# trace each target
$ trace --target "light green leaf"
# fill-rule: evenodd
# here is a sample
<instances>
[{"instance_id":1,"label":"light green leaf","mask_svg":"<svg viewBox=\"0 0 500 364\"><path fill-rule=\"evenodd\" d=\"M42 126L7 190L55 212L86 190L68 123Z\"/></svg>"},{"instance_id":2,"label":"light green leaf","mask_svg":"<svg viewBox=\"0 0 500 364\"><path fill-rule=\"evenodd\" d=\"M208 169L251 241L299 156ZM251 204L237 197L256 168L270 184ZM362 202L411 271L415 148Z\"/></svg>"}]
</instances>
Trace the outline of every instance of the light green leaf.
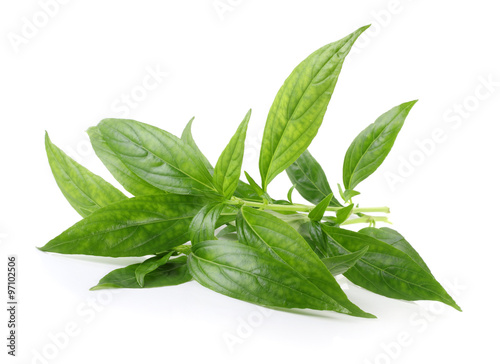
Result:
<instances>
[{"instance_id":1,"label":"light green leaf","mask_svg":"<svg viewBox=\"0 0 500 364\"><path fill-rule=\"evenodd\" d=\"M164 191L153 186L139 177L124 164L108 146L97 127L92 127L87 130L93 148L96 154L102 162L118 182L129 192L135 196L148 195L164 193Z\"/></svg>"},{"instance_id":2,"label":"light green leaf","mask_svg":"<svg viewBox=\"0 0 500 364\"><path fill-rule=\"evenodd\" d=\"M144 279L144 284L142 287L138 284L135 273L137 268L141 265L141 263L132 265L114 270L101 279L97 285L91 288L91 290L109 289L116 288L152 288L177 285L191 281L192 277L187 266L187 259L184 255L180 257L172 260L149 273Z\"/></svg>"},{"instance_id":3,"label":"light green leaf","mask_svg":"<svg viewBox=\"0 0 500 364\"><path fill-rule=\"evenodd\" d=\"M215 186L222 195L227 199L231 197L237 188L240 176L243 159L245 143L246 133L251 114L251 110L249 110L236 132L220 156L216 165L213 176Z\"/></svg>"},{"instance_id":4,"label":"light green leaf","mask_svg":"<svg viewBox=\"0 0 500 364\"><path fill-rule=\"evenodd\" d=\"M354 207L354 204L351 204L341 209L336 212L336 217L335 222L339 225L346 221L350 216Z\"/></svg>"},{"instance_id":5,"label":"light green leaf","mask_svg":"<svg viewBox=\"0 0 500 364\"><path fill-rule=\"evenodd\" d=\"M212 177L206 167L193 150L177 137L161 129L132 120L122 119L105 119L99 123L98 127L104 139L109 147L126 166L139 177L155 187L171 193L190 195L216 195L217 192L212 182Z\"/></svg>"},{"instance_id":6,"label":"light green leaf","mask_svg":"<svg viewBox=\"0 0 500 364\"><path fill-rule=\"evenodd\" d=\"M249 174L245 171L244 173L248 182L249 182L249 185L261 199L271 202L272 198L261 188Z\"/></svg>"},{"instance_id":7,"label":"light green leaf","mask_svg":"<svg viewBox=\"0 0 500 364\"><path fill-rule=\"evenodd\" d=\"M413 106L418 101L407 102L395 107L382 115L359 134L354 140L348 149L345 156L343 168L343 179L345 190L352 190L362 181L372 174L382 163L389 153L393 145L398 134L401 129L408 114Z\"/></svg>"},{"instance_id":8,"label":"light green leaf","mask_svg":"<svg viewBox=\"0 0 500 364\"><path fill-rule=\"evenodd\" d=\"M357 262L368 250L368 246L356 252L338 256L323 258L322 261L331 273L334 276L338 275L343 274L353 267Z\"/></svg>"},{"instance_id":9,"label":"light green leaf","mask_svg":"<svg viewBox=\"0 0 500 364\"><path fill-rule=\"evenodd\" d=\"M153 255L165 252L172 248L188 241L189 237L188 229L192 219L207 202L195 196L190 196L167 194L136 197L101 208L79 222L40 248L42 251L66 254L80 254L100 256L119 257Z\"/></svg>"},{"instance_id":10,"label":"light green leaf","mask_svg":"<svg viewBox=\"0 0 500 364\"><path fill-rule=\"evenodd\" d=\"M45 134L45 146L48 159L54 177L61 191L71 205L82 217L86 217L96 210L113 203L127 199L125 195L117 189L100 177L94 174L69 157L64 152L51 142L48 133Z\"/></svg>"},{"instance_id":11,"label":"light green leaf","mask_svg":"<svg viewBox=\"0 0 500 364\"><path fill-rule=\"evenodd\" d=\"M238 237L240 242L274 257L288 266L297 274L314 286L320 292L330 298L329 308L335 311L363 317L374 317L360 309L349 300L319 258L295 229L280 219L266 212L243 206L237 218Z\"/></svg>"},{"instance_id":12,"label":"light green leaf","mask_svg":"<svg viewBox=\"0 0 500 364\"><path fill-rule=\"evenodd\" d=\"M293 205L292 199L292 195L295 188L295 185L292 185L292 186L289 190L287 194L288 203L289 201L291 205L292 203Z\"/></svg>"},{"instance_id":13,"label":"light green leaf","mask_svg":"<svg viewBox=\"0 0 500 364\"><path fill-rule=\"evenodd\" d=\"M342 65L354 42L367 27L365 26L337 42L331 43L314 52L296 67L280 89L271 107L264 130L259 165L262 181L262 188L266 191L268 184L281 172L291 165L307 148L317 133L322 121L337 81Z\"/></svg>"},{"instance_id":14,"label":"light green leaf","mask_svg":"<svg viewBox=\"0 0 500 364\"><path fill-rule=\"evenodd\" d=\"M174 252L172 251L165 254L157 255L153 257L148 259L142 263L136 268L135 273L136 278L138 283L140 287L144 287L145 277L150 273L154 271L158 268L166 264Z\"/></svg>"},{"instance_id":15,"label":"light green leaf","mask_svg":"<svg viewBox=\"0 0 500 364\"><path fill-rule=\"evenodd\" d=\"M296 188L300 195L308 201L314 204L318 204L322 200L328 195L332 193L331 189L325 174L321 166L308 150L306 150L301 154L299 158L290 165L286 170L287 175ZM338 207L342 206L336 198L333 195L330 202L330 206Z\"/></svg>"},{"instance_id":16,"label":"light green leaf","mask_svg":"<svg viewBox=\"0 0 500 364\"><path fill-rule=\"evenodd\" d=\"M188 123L183 131L181 138L182 141L189 146L190 146L195 153L198 157L203 163L209 172L212 174L214 169L213 167L206 157L201 151L195 142L193 137L192 134L192 124L194 120L194 116Z\"/></svg>"},{"instance_id":17,"label":"light green leaf","mask_svg":"<svg viewBox=\"0 0 500 364\"><path fill-rule=\"evenodd\" d=\"M322 225L323 230L329 238L332 256L337 256L351 253L361 250L368 245L369 249L350 270L344 273L345 277L355 284L373 292L387 297L411 301L420 300L432 300L442 302L456 309L461 310L452 298L432 275L418 264L404 252L382 241L367 235L330 226Z\"/></svg>"},{"instance_id":18,"label":"light green leaf","mask_svg":"<svg viewBox=\"0 0 500 364\"><path fill-rule=\"evenodd\" d=\"M328 195L313 208L308 215L309 218L314 221L320 221L323 217L326 210L329 205L331 200L333 196L333 193L332 193Z\"/></svg>"}]
</instances>

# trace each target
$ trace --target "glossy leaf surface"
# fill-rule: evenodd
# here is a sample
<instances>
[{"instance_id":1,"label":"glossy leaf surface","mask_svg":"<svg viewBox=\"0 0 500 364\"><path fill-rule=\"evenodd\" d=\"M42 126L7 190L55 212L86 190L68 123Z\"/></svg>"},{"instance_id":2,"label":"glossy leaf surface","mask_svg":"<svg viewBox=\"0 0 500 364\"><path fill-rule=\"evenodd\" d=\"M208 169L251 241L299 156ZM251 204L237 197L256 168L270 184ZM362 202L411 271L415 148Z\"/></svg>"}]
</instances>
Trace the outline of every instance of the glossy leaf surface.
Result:
<instances>
[{"instance_id":1,"label":"glossy leaf surface","mask_svg":"<svg viewBox=\"0 0 500 364\"><path fill-rule=\"evenodd\" d=\"M148 195L164 193L164 191L148 183L131 171L116 155L108 146L97 127L92 127L87 130L94 151L99 158L117 181L129 192L135 196Z\"/></svg>"},{"instance_id":2,"label":"glossy leaf surface","mask_svg":"<svg viewBox=\"0 0 500 364\"><path fill-rule=\"evenodd\" d=\"M349 52L354 42L367 27L362 27L339 41L327 45L314 52L298 65L292 72L278 92L269 112L264 131L260 156L259 166L262 180L262 186L265 191L268 184L281 172L291 165L307 148L316 135L321 124L345 58Z\"/></svg>"},{"instance_id":3,"label":"glossy leaf surface","mask_svg":"<svg viewBox=\"0 0 500 364\"><path fill-rule=\"evenodd\" d=\"M109 147L126 166L139 177L155 187L171 193L197 195L210 195L217 194L212 182L212 176L193 150L177 137L165 131L150 125L127 119L105 119L99 123L98 127L104 139Z\"/></svg>"},{"instance_id":4,"label":"glossy leaf surface","mask_svg":"<svg viewBox=\"0 0 500 364\"><path fill-rule=\"evenodd\" d=\"M367 235L330 226L322 225L323 230L329 238L330 245L336 256L356 252L367 246L370 248L364 255L344 276L354 283L364 288L387 297L411 301L420 300L433 300L442 302L460 310L459 306L455 302L431 274L424 269L405 253L382 241Z\"/></svg>"},{"instance_id":5,"label":"glossy leaf surface","mask_svg":"<svg viewBox=\"0 0 500 364\"><path fill-rule=\"evenodd\" d=\"M204 286L227 296L265 306L280 308L310 308L320 310L335 310L339 308L331 298L281 260L260 249L235 241L221 239L221 240L202 242L193 247L193 251L188 260L189 269L194 279Z\"/></svg>"},{"instance_id":6,"label":"glossy leaf surface","mask_svg":"<svg viewBox=\"0 0 500 364\"><path fill-rule=\"evenodd\" d=\"M51 252L67 254L79 254L114 257L139 256L159 254L188 241L189 237L188 229L192 219L206 203L206 202L194 196L188 196L168 194L143 196L130 199L104 207L85 218L46 244L41 250Z\"/></svg>"},{"instance_id":7,"label":"glossy leaf surface","mask_svg":"<svg viewBox=\"0 0 500 364\"><path fill-rule=\"evenodd\" d=\"M375 122L371 124L358 135L351 144L347 151L344 159L343 172L343 179L345 190L352 190L362 181L374 172L382 163L390 152L398 134L401 129L408 114L416 101L410 101L402 104L393 108L379 117Z\"/></svg>"},{"instance_id":8,"label":"glossy leaf surface","mask_svg":"<svg viewBox=\"0 0 500 364\"><path fill-rule=\"evenodd\" d=\"M213 176L215 186L222 195L226 198L230 198L237 188L240 176L243 159L245 143L246 133L251 114L251 109L246 115L244 119L241 123L236 132L220 156L216 165Z\"/></svg>"},{"instance_id":9,"label":"glossy leaf surface","mask_svg":"<svg viewBox=\"0 0 500 364\"><path fill-rule=\"evenodd\" d=\"M47 132L45 138L45 146L48 159L53 175L61 191L71 205L82 217L86 217L96 210L113 203L127 199L125 195L113 186L100 177L91 172L68 156L60 149L52 143Z\"/></svg>"},{"instance_id":10,"label":"glossy leaf surface","mask_svg":"<svg viewBox=\"0 0 500 364\"><path fill-rule=\"evenodd\" d=\"M312 284L320 291L330 297L333 310L357 316L372 317L371 315L364 312L351 302L348 299L328 270L306 242L295 229L280 219L266 212L246 207L243 207L237 219L238 238L240 242L257 249L263 253L269 254L287 265L294 271Z\"/></svg>"},{"instance_id":11,"label":"glossy leaf surface","mask_svg":"<svg viewBox=\"0 0 500 364\"><path fill-rule=\"evenodd\" d=\"M332 192L326 176L321 166L308 150L307 150L302 153L298 159L289 166L286 170L288 177L302 197L313 204L317 204ZM330 206L338 207L342 206L334 196L333 196L330 203Z\"/></svg>"},{"instance_id":12,"label":"glossy leaf surface","mask_svg":"<svg viewBox=\"0 0 500 364\"><path fill-rule=\"evenodd\" d=\"M192 277L187 266L187 258L183 256L172 260L156 269L145 276L144 285L141 287L137 281L135 273L137 268L141 265L141 263L132 265L114 270L101 279L97 285L90 289L94 290L120 288L152 288L177 285L191 281Z\"/></svg>"}]
</instances>

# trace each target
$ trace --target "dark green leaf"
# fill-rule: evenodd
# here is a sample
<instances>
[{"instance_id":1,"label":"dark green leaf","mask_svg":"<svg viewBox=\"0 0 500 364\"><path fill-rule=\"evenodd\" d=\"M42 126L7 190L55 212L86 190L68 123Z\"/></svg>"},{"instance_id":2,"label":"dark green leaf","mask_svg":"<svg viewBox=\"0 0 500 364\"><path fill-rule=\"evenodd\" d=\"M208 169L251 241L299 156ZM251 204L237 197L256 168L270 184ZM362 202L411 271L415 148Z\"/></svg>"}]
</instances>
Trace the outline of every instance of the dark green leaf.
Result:
<instances>
[{"instance_id":1,"label":"dark green leaf","mask_svg":"<svg viewBox=\"0 0 500 364\"><path fill-rule=\"evenodd\" d=\"M216 234L216 238L220 238L224 237L229 234L236 233L236 227L233 225L227 225Z\"/></svg>"},{"instance_id":2,"label":"dark green leaf","mask_svg":"<svg viewBox=\"0 0 500 364\"><path fill-rule=\"evenodd\" d=\"M101 133L108 146L125 165L139 177L155 187L171 193L194 195L213 195L217 193L212 181L212 177L206 167L193 150L178 138L171 134L158 128L132 120L122 119L104 119L98 126Z\"/></svg>"},{"instance_id":3,"label":"dark green leaf","mask_svg":"<svg viewBox=\"0 0 500 364\"><path fill-rule=\"evenodd\" d=\"M125 195L117 189L100 177L94 174L84 167L79 164L68 156L60 149L50 141L48 133L45 134L45 146L48 159L54 177L61 191L71 205L82 217L86 217L96 210L113 203L127 199Z\"/></svg>"},{"instance_id":4,"label":"dark green leaf","mask_svg":"<svg viewBox=\"0 0 500 364\"><path fill-rule=\"evenodd\" d=\"M365 234L382 241L407 254L411 258L425 270L429 273L431 273L431 271L415 249L406 241L404 237L396 231L387 227L379 228L368 227L360 230L359 233Z\"/></svg>"},{"instance_id":5,"label":"dark green leaf","mask_svg":"<svg viewBox=\"0 0 500 364\"><path fill-rule=\"evenodd\" d=\"M323 225L322 229L328 235L330 244L336 256L352 253L368 246L369 250L364 255L344 276L354 283L373 292L387 297L411 301L420 300L433 300L442 302L460 310L460 308L444 289L429 272L424 269L405 253L382 241L367 235L339 228Z\"/></svg>"},{"instance_id":6,"label":"dark green leaf","mask_svg":"<svg viewBox=\"0 0 500 364\"><path fill-rule=\"evenodd\" d=\"M318 257L296 230L280 219L266 212L246 207L243 207L237 219L237 228L239 241L265 254L269 254L290 267L295 273L330 298L330 309L356 316L369 317L374 317L366 313L350 302L335 280Z\"/></svg>"},{"instance_id":7,"label":"dark green leaf","mask_svg":"<svg viewBox=\"0 0 500 364\"><path fill-rule=\"evenodd\" d=\"M345 190L353 189L362 181L374 172L382 163L389 153L401 128L408 114L413 106L417 102L415 101L407 102L395 107L382 115L359 134L354 140L348 149L345 156L343 168L343 179Z\"/></svg>"},{"instance_id":8,"label":"dark green leaf","mask_svg":"<svg viewBox=\"0 0 500 364\"><path fill-rule=\"evenodd\" d=\"M355 265L360 258L368 251L368 246L356 252L338 256L323 258L322 261L332 274L334 276L338 275L343 274Z\"/></svg>"},{"instance_id":9,"label":"dark green leaf","mask_svg":"<svg viewBox=\"0 0 500 364\"><path fill-rule=\"evenodd\" d=\"M189 237L188 229L192 219L207 202L195 196L190 196L167 194L144 196L133 198L101 208L46 244L41 250L65 254L79 254L114 257L137 256L152 255L165 252L172 248L188 241Z\"/></svg>"},{"instance_id":10,"label":"dark green leaf","mask_svg":"<svg viewBox=\"0 0 500 364\"><path fill-rule=\"evenodd\" d=\"M326 210L329 205L331 200L333 196L333 193L332 193L328 195L313 208L308 215L309 218L314 221L320 221L323 217Z\"/></svg>"},{"instance_id":11,"label":"dark green leaf","mask_svg":"<svg viewBox=\"0 0 500 364\"><path fill-rule=\"evenodd\" d=\"M238 180L238 185L236 191L234 192L234 196L242 199L249 200L259 201L262 200L262 199L256 191L248 184L240 180L239 182Z\"/></svg>"},{"instance_id":12,"label":"dark green leaf","mask_svg":"<svg viewBox=\"0 0 500 364\"><path fill-rule=\"evenodd\" d=\"M135 264L122 268L114 270L101 279L97 285L91 288L91 290L95 290L116 288L151 288L177 285L188 282L192 279L187 266L187 258L183 256L172 260L149 273L145 278L143 287L138 284L135 273L137 268L142 264Z\"/></svg>"},{"instance_id":13,"label":"dark green leaf","mask_svg":"<svg viewBox=\"0 0 500 364\"><path fill-rule=\"evenodd\" d=\"M189 146L190 146L195 153L198 157L203 163L209 172L212 174L214 169L212 165L201 151L195 142L193 138L191 128L192 128L192 124L194 120L194 116L188 123L183 131L181 138L182 141Z\"/></svg>"},{"instance_id":14,"label":"dark green leaf","mask_svg":"<svg viewBox=\"0 0 500 364\"><path fill-rule=\"evenodd\" d=\"M154 271L158 268L166 264L174 252L172 251L165 254L157 255L153 257L148 259L142 263L136 268L135 273L136 278L138 283L140 287L143 287L145 282L145 277L150 273Z\"/></svg>"},{"instance_id":15,"label":"dark green leaf","mask_svg":"<svg viewBox=\"0 0 500 364\"><path fill-rule=\"evenodd\" d=\"M214 184L220 193L227 199L231 197L237 188L243 161L246 133L251 114L251 110L250 109L241 123L236 132L220 156L216 165L213 176Z\"/></svg>"},{"instance_id":16,"label":"dark green leaf","mask_svg":"<svg viewBox=\"0 0 500 364\"><path fill-rule=\"evenodd\" d=\"M363 27L339 41L327 45L317 50L309 56L296 67L280 89L271 107L264 130L259 166L262 179L262 186L265 192L267 185L281 172L290 166L307 148L317 133L322 121L337 81L342 65L354 42L367 27Z\"/></svg>"},{"instance_id":17,"label":"dark green leaf","mask_svg":"<svg viewBox=\"0 0 500 364\"><path fill-rule=\"evenodd\" d=\"M164 191L153 186L139 177L124 164L109 147L106 143L97 127L90 127L87 131L94 150L96 154L117 181L129 192L135 196L148 195L164 193Z\"/></svg>"},{"instance_id":18,"label":"dark green leaf","mask_svg":"<svg viewBox=\"0 0 500 364\"><path fill-rule=\"evenodd\" d=\"M203 207L193 219L189 227L190 241L194 244L202 241L211 240L215 240L215 231L219 217L224 209L225 205L221 203L212 203Z\"/></svg>"},{"instance_id":19,"label":"dark green leaf","mask_svg":"<svg viewBox=\"0 0 500 364\"><path fill-rule=\"evenodd\" d=\"M300 157L287 168L286 172L289 178L296 188L300 195L308 201L314 204L318 204L322 200L328 195L332 193L331 189L323 169L313 156L307 150L302 153ZM333 195L330 206L338 207L342 206Z\"/></svg>"},{"instance_id":20,"label":"dark green leaf","mask_svg":"<svg viewBox=\"0 0 500 364\"><path fill-rule=\"evenodd\" d=\"M309 308L321 310L332 310L350 313L346 308L340 306L331 298L286 263L267 252L240 242L221 239L213 241L202 242L193 247L193 251L188 260L189 269L194 279L204 286L215 291L230 297L265 306L279 308ZM333 278L325 268L326 272Z\"/></svg>"}]
</instances>

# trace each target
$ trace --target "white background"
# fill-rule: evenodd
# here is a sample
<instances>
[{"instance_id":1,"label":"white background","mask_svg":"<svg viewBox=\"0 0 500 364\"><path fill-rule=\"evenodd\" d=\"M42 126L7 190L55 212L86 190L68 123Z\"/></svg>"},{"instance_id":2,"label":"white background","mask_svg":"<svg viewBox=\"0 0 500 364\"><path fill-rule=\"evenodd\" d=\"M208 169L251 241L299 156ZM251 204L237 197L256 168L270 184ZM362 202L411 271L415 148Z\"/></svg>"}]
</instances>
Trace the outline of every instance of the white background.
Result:
<instances>
[{"instance_id":1,"label":"white background","mask_svg":"<svg viewBox=\"0 0 500 364\"><path fill-rule=\"evenodd\" d=\"M212 1L69 1L46 10L35 1L2 2L0 9L0 106L1 134L0 273L5 276L7 254L19 255L19 355L13 363L66 363L267 362L377 363L454 363L491 362L498 359L498 237L498 152L500 84L499 7L496 1L373 1L278 1L222 0L230 9L218 14ZM399 302L371 294L341 280L351 300L378 316L377 320L358 319L334 314L304 315L266 310L212 292L193 282L180 286L148 290L88 291L107 272L131 261L78 258L44 254L36 249L80 219L56 187L44 154L44 130L48 130L54 143L94 172L112 179L90 150L85 130L106 117L128 117L156 125L178 135L191 116L197 116L192 132L201 148L213 163L249 108L253 108L244 168L258 178L258 146L269 108L279 87L294 67L312 51L369 23L373 24L344 66L321 130L310 149L322 164L333 186L340 180L344 152L355 135L390 107L419 98L385 164L368 180L358 186L362 194L356 201L365 206L389 205L392 209L391 220L427 261L436 277L447 287L465 312L460 313L441 304ZM150 69L159 69L161 75L145 95L138 90ZM283 197L290 184L282 175L270 187L273 196ZM1 363L5 362L6 314L1 305ZM134 107L124 107L120 96L135 93L141 97ZM68 329L74 335L66 341ZM481 85L490 81L490 90ZM425 155L418 143L427 147Z\"/></svg>"}]
</instances>

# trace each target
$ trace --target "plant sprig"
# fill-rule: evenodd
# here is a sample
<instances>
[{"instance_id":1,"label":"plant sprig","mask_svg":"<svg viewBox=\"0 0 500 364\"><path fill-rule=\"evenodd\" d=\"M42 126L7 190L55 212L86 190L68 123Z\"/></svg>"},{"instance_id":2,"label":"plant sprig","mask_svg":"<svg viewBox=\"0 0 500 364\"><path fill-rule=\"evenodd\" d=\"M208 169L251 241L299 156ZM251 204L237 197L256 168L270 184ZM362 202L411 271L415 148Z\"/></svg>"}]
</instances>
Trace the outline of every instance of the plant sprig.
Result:
<instances>
[{"instance_id":1,"label":"plant sprig","mask_svg":"<svg viewBox=\"0 0 500 364\"><path fill-rule=\"evenodd\" d=\"M422 300L440 301L460 310L459 306L438 282L420 256L401 234L387 227L375 228L377 222L388 223L389 207L361 207L351 201L360 194L355 188L379 167L390 151L415 101L403 103L384 113L358 135L347 150L343 166L343 187L339 185L340 203L331 188L322 167L307 149L320 128L344 61L354 43L367 27L362 27L344 38L318 49L296 67L280 89L271 107L264 130L259 162L261 184L245 172L248 183L241 180L245 138L251 111L245 116L214 167L196 145L191 132L193 118L189 121L180 138L154 126L127 119L106 119L87 131L95 152L114 177L133 197L129 197L73 160L51 142L47 133L45 143L50 166L57 183L66 198L83 219L47 243L41 250L47 252L114 257L148 257L143 262L112 271L91 289L125 288L146 288L177 285L194 279L202 285L227 296L272 308L304 308L333 311L359 317L376 317L352 303L337 283L335 276L341 274L358 286L387 297L411 301ZM292 185L283 200L271 198L267 188L276 176L286 171ZM309 204L292 203L293 194L296 190ZM355 224L370 225L356 232L342 227Z\"/></svg>"}]
</instances>

